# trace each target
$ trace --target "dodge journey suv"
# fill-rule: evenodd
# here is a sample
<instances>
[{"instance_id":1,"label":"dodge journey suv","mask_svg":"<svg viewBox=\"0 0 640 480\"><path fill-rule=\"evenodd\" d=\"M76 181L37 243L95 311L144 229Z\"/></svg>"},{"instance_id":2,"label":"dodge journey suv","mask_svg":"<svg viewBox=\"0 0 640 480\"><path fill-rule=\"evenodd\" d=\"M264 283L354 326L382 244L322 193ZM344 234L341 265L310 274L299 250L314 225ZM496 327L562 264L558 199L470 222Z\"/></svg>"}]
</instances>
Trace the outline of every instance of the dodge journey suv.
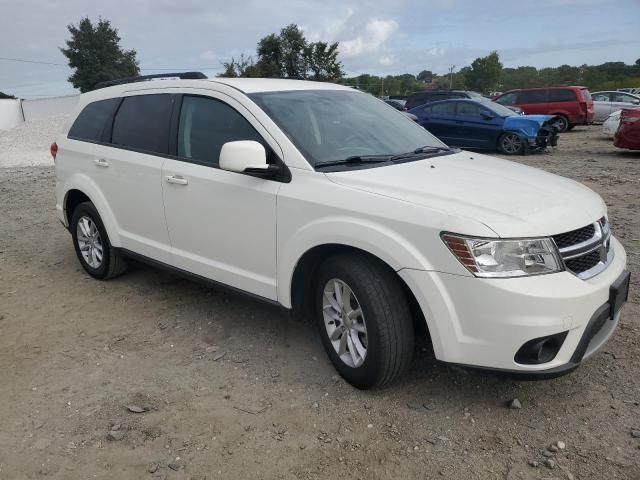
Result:
<instances>
[{"instance_id":1,"label":"dodge journey suv","mask_svg":"<svg viewBox=\"0 0 640 480\"><path fill-rule=\"evenodd\" d=\"M102 281L123 273L132 258L248 294L314 320L329 358L343 377L357 388L370 388L390 382L411 363L416 335L427 335L439 362L541 378L570 372L599 349L615 331L628 291L629 279L624 248L611 233L605 205L596 193L573 181L515 163L448 147L406 116L368 94L338 85L291 80L261 79L209 79L187 78L159 81L123 81L82 95L74 117L52 146L57 175L57 210L60 220L70 232L79 261L88 274Z\"/></svg>"}]
</instances>

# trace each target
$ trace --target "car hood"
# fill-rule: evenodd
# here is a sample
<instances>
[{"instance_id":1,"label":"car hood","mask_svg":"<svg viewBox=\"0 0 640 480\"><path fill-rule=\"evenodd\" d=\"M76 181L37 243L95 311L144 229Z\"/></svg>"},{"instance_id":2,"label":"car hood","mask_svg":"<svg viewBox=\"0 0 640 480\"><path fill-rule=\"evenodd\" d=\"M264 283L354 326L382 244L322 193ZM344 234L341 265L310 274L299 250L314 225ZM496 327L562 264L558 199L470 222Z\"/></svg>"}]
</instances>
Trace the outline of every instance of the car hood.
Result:
<instances>
[{"instance_id":1,"label":"car hood","mask_svg":"<svg viewBox=\"0 0 640 480\"><path fill-rule=\"evenodd\" d=\"M550 115L518 115L516 116L505 117L503 126L504 130L524 133L526 135L530 137L535 137L537 134L539 129L547 122L553 119L554 117Z\"/></svg>"},{"instance_id":2,"label":"car hood","mask_svg":"<svg viewBox=\"0 0 640 480\"><path fill-rule=\"evenodd\" d=\"M606 214L606 208L599 195L577 182L530 167L484 155L462 151L458 153L416 161L367 169L326 173L330 180L340 185L416 204L445 214L478 222L488 227L502 237L544 236L562 233L585 226ZM473 233L478 227L471 227L471 221L469 231L456 233Z\"/></svg>"}]
</instances>

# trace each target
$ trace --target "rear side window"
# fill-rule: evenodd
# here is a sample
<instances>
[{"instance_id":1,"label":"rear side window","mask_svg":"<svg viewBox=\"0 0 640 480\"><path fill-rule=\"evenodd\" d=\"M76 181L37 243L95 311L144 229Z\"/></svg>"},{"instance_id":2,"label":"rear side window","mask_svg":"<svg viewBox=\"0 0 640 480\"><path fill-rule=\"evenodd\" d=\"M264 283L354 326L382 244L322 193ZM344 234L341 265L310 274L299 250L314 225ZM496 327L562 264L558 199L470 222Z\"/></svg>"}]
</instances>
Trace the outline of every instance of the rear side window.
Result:
<instances>
[{"instance_id":1,"label":"rear side window","mask_svg":"<svg viewBox=\"0 0 640 480\"><path fill-rule=\"evenodd\" d=\"M600 101L609 102L610 100L610 94L608 93L598 93L593 96L593 100L596 101Z\"/></svg>"},{"instance_id":2,"label":"rear side window","mask_svg":"<svg viewBox=\"0 0 640 480\"><path fill-rule=\"evenodd\" d=\"M107 126L111 123L115 110L120 101L119 97L111 99L103 100L90 103L80 113L71 128L68 134L68 138L96 142L104 141L103 135Z\"/></svg>"},{"instance_id":3,"label":"rear side window","mask_svg":"<svg viewBox=\"0 0 640 480\"><path fill-rule=\"evenodd\" d=\"M436 104L432 105L431 109L431 113L435 114L446 115L455 115L456 106L454 102L443 102Z\"/></svg>"},{"instance_id":4,"label":"rear side window","mask_svg":"<svg viewBox=\"0 0 640 480\"><path fill-rule=\"evenodd\" d=\"M518 95L518 104L525 104L544 103L548 101L548 90L532 90L528 91L520 91Z\"/></svg>"},{"instance_id":5,"label":"rear side window","mask_svg":"<svg viewBox=\"0 0 640 480\"><path fill-rule=\"evenodd\" d=\"M218 100L203 97L185 96L182 103L178 133L178 156L214 166L218 165L220 152L223 144L231 141L252 140L263 144L268 153L269 149L260 135L246 119L230 106Z\"/></svg>"},{"instance_id":6,"label":"rear side window","mask_svg":"<svg viewBox=\"0 0 640 480\"><path fill-rule=\"evenodd\" d=\"M114 119L111 144L152 153L168 154L169 133L172 99L171 94L151 94L145 95L125 97Z\"/></svg>"},{"instance_id":7,"label":"rear side window","mask_svg":"<svg viewBox=\"0 0 640 480\"><path fill-rule=\"evenodd\" d=\"M549 102L567 102L576 101L576 95L574 91L569 89L559 89L555 90L549 90Z\"/></svg>"}]
</instances>

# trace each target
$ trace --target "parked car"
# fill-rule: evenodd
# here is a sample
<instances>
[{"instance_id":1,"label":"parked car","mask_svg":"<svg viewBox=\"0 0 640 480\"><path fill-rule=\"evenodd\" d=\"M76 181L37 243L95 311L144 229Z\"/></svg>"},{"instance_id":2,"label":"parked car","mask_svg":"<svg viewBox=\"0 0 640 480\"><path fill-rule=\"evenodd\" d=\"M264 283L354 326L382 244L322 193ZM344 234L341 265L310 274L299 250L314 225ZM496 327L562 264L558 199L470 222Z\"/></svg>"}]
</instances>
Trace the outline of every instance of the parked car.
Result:
<instances>
[{"instance_id":1,"label":"parked car","mask_svg":"<svg viewBox=\"0 0 640 480\"><path fill-rule=\"evenodd\" d=\"M522 154L552 146L556 146L558 138L557 128L555 128L556 117L545 115L520 115L501 105L493 102L466 100L445 100L422 105L409 111L418 117L417 122L448 145L465 148L496 150L507 155Z\"/></svg>"},{"instance_id":2,"label":"parked car","mask_svg":"<svg viewBox=\"0 0 640 480\"><path fill-rule=\"evenodd\" d=\"M415 92L409 96L406 102L405 107L406 110L410 110L420 105L436 101L451 99L480 99L484 98L481 94L473 91L455 90L426 90L424 91Z\"/></svg>"},{"instance_id":3,"label":"parked car","mask_svg":"<svg viewBox=\"0 0 640 480\"><path fill-rule=\"evenodd\" d=\"M621 109L640 105L640 95L635 95L630 93L615 91L604 91L600 92L592 92L592 97L594 105L594 123L602 123L612 113Z\"/></svg>"},{"instance_id":4,"label":"parked car","mask_svg":"<svg viewBox=\"0 0 640 480\"><path fill-rule=\"evenodd\" d=\"M593 102L587 87L571 86L569 87L554 87L536 88L512 90L497 97L494 101L504 106L516 106L522 109L525 114L538 114L553 115L559 117L560 132L568 130L577 125L592 123L594 114Z\"/></svg>"},{"instance_id":5,"label":"parked car","mask_svg":"<svg viewBox=\"0 0 640 480\"><path fill-rule=\"evenodd\" d=\"M102 281L123 273L130 257L220 286L313 319L328 356L343 377L360 389L389 383L411 363L416 332L427 332L438 361L540 378L567 374L602 347L616 328L629 285L625 249L611 233L605 204L598 194L573 181L520 164L450 148L417 124L372 96L344 86L294 80L237 78L205 79L191 74L188 79L151 81L149 76L127 79L82 95L65 131L57 136L51 150L55 160L57 216L69 231L79 263L89 275Z\"/></svg>"},{"instance_id":6,"label":"parked car","mask_svg":"<svg viewBox=\"0 0 640 480\"><path fill-rule=\"evenodd\" d=\"M619 125L614 137L614 146L625 149L640 150L640 109L623 109L621 113Z\"/></svg>"}]
</instances>

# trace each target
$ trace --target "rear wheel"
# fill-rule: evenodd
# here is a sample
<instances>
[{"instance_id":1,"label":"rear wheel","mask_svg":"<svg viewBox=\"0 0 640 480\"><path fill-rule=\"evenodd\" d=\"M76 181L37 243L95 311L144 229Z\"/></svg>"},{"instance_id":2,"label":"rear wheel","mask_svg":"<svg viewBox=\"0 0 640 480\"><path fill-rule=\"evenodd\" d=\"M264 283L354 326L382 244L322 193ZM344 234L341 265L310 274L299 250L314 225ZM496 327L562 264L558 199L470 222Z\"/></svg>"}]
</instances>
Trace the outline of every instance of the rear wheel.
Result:
<instances>
[{"instance_id":1,"label":"rear wheel","mask_svg":"<svg viewBox=\"0 0 640 480\"><path fill-rule=\"evenodd\" d=\"M336 369L352 385L361 389L368 389L389 383L404 371L411 362L414 351L414 331L408 301L394 273L383 265L363 255L351 254L341 254L327 259L319 268L315 283L314 293L316 309L316 319L324 347Z\"/></svg>"},{"instance_id":2,"label":"rear wheel","mask_svg":"<svg viewBox=\"0 0 640 480\"><path fill-rule=\"evenodd\" d=\"M505 133L498 139L498 150L502 153L508 155L515 155L524 153L525 149L524 143L521 137L516 134L512 133Z\"/></svg>"},{"instance_id":3,"label":"rear wheel","mask_svg":"<svg viewBox=\"0 0 640 480\"><path fill-rule=\"evenodd\" d=\"M569 128L569 123L568 118L562 115L558 115L556 120L555 125L558 130L558 132L564 132L568 130Z\"/></svg>"},{"instance_id":4,"label":"rear wheel","mask_svg":"<svg viewBox=\"0 0 640 480\"><path fill-rule=\"evenodd\" d=\"M105 280L116 276L124 272L127 266L125 261L120 252L113 248L110 242L105 228L95 206L90 202L83 202L76 207L73 213L70 228L76 253L81 264L87 273L97 279Z\"/></svg>"}]
</instances>

